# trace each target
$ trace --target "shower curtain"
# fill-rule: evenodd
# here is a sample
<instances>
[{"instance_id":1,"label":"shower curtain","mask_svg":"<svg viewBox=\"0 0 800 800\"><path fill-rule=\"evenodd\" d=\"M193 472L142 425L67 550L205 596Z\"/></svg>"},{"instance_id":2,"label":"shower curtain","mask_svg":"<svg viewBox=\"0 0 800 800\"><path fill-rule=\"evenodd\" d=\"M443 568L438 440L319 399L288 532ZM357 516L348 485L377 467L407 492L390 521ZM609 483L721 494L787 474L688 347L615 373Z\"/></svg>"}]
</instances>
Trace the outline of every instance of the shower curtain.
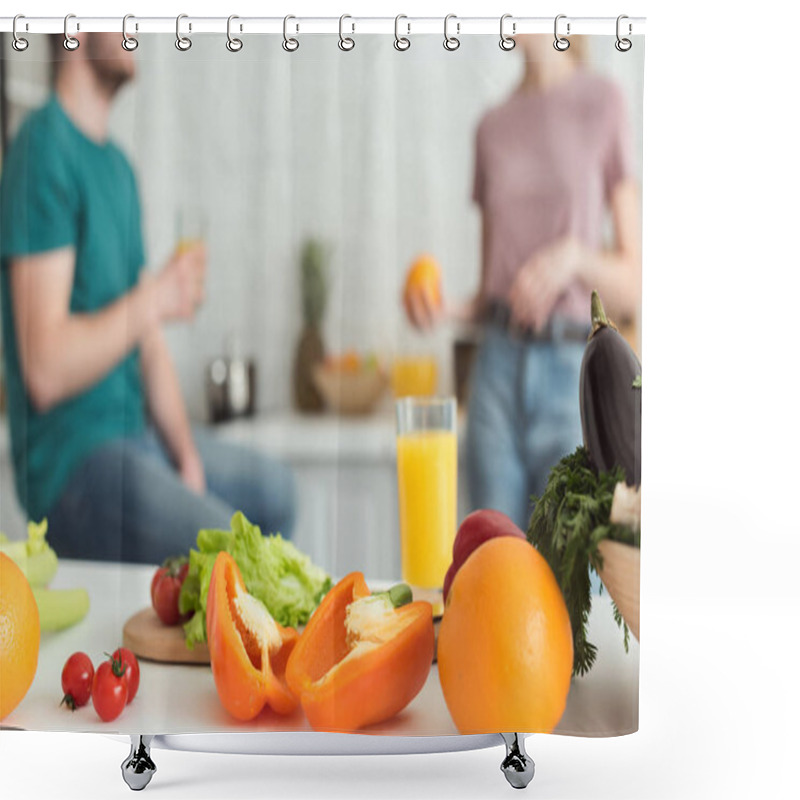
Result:
<instances>
[{"instance_id":1,"label":"shower curtain","mask_svg":"<svg viewBox=\"0 0 800 800\"><path fill-rule=\"evenodd\" d=\"M610 737L638 729L641 361L640 344L643 36L627 50L611 35L575 36L557 48L552 35L489 36L427 35L360 35L343 20L339 35L304 36L288 21L285 36L246 36L232 21L229 35L143 34L122 48L119 34L87 33L29 37L24 50L4 40L0 217L2 340L0 480L0 727L37 730L152 733L335 731L401 736L536 732Z\"/></svg>"}]
</instances>

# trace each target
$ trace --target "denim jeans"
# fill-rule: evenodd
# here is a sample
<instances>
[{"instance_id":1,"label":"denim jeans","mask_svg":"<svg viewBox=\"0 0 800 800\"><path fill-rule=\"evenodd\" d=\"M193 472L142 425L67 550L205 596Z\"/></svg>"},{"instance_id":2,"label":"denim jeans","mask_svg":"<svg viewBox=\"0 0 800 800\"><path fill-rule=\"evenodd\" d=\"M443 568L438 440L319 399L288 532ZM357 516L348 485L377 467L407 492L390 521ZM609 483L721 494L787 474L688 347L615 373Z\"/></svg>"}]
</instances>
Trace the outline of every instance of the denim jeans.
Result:
<instances>
[{"instance_id":1,"label":"denim jeans","mask_svg":"<svg viewBox=\"0 0 800 800\"><path fill-rule=\"evenodd\" d=\"M224 442L202 429L196 429L194 438L205 469L207 492L200 497L183 484L158 437L151 429L139 437L113 440L97 448L78 466L49 514L48 540L61 557L160 564L166 557L187 552L196 545L197 532L202 528L228 528L234 511L240 510L265 533L279 532L286 538L291 537L295 513L295 488L292 473L284 466L252 450Z\"/></svg>"},{"instance_id":2,"label":"denim jeans","mask_svg":"<svg viewBox=\"0 0 800 800\"><path fill-rule=\"evenodd\" d=\"M527 530L531 509L531 496L542 494L550 469L564 456L573 451L582 439L579 405L579 381L581 362L585 343L561 340L534 342L515 337L499 326L489 326L477 355L472 375L468 410L466 444L466 468L471 508L495 508L508 515L523 531Z\"/></svg>"}]
</instances>

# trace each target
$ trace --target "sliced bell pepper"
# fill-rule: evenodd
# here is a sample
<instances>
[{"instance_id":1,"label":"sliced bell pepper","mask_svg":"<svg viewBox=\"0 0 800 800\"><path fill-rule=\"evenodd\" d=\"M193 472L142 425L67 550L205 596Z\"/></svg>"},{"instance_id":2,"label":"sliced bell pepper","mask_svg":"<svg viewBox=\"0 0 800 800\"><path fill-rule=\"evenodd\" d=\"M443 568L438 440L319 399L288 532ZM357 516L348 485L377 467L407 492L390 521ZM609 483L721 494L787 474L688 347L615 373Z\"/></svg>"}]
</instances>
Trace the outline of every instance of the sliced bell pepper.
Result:
<instances>
[{"instance_id":1,"label":"sliced bell pepper","mask_svg":"<svg viewBox=\"0 0 800 800\"><path fill-rule=\"evenodd\" d=\"M298 699L286 683L285 674L287 661L299 638L297 630L283 627L275 621L261 602L247 592L237 564L227 552L223 551L216 556L210 582L206 614L207 632L212 671L217 691L223 706L234 717L243 721L253 719L267 705L279 714L289 714L298 706Z\"/></svg>"},{"instance_id":2,"label":"sliced bell pepper","mask_svg":"<svg viewBox=\"0 0 800 800\"><path fill-rule=\"evenodd\" d=\"M410 589L402 585L385 592L372 595L361 573L355 572L345 577L329 591L309 621L287 664L286 677L290 687L299 697L304 711L313 730L351 731L389 719L406 707L423 687L429 674L434 652L434 631L431 604L426 602L408 602L411 598Z\"/></svg>"}]
</instances>

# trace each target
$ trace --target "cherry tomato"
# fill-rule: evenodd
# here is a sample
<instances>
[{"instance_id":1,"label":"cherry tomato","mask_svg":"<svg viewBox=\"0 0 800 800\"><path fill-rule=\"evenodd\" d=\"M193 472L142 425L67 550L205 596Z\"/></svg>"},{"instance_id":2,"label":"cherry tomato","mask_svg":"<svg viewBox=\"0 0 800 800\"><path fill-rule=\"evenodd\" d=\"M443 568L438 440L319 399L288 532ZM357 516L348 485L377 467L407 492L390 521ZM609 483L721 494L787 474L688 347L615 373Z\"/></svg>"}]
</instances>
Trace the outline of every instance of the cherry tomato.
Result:
<instances>
[{"instance_id":1,"label":"cherry tomato","mask_svg":"<svg viewBox=\"0 0 800 800\"><path fill-rule=\"evenodd\" d=\"M163 624L171 626L186 621L190 615L180 615L178 602L181 587L188 573L189 565L185 557L168 558L162 566L158 568L151 583L151 600L153 607Z\"/></svg>"},{"instance_id":2,"label":"cherry tomato","mask_svg":"<svg viewBox=\"0 0 800 800\"><path fill-rule=\"evenodd\" d=\"M91 696L94 673L94 668L91 660L88 655L83 652L75 652L68 658L63 668L61 678L61 684L64 695L61 702L73 711L77 708L87 704Z\"/></svg>"},{"instance_id":3,"label":"cherry tomato","mask_svg":"<svg viewBox=\"0 0 800 800\"><path fill-rule=\"evenodd\" d=\"M117 718L125 707L128 695L127 665L119 659L110 658L99 665L95 673L92 688L92 700L96 711L101 720L108 722Z\"/></svg>"},{"instance_id":4,"label":"cherry tomato","mask_svg":"<svg viewBox=\"0 0 800 800\"><path fill-rule=\"evenodd\" d=\"M128 683L128 693L127 702L129 705L136 695L139 686L140 678L140 670L138 660L133 652L127 648L121 647L113 653L112 658L123 661L127 667L126 676Z\"/></svg>"}]
</instances>

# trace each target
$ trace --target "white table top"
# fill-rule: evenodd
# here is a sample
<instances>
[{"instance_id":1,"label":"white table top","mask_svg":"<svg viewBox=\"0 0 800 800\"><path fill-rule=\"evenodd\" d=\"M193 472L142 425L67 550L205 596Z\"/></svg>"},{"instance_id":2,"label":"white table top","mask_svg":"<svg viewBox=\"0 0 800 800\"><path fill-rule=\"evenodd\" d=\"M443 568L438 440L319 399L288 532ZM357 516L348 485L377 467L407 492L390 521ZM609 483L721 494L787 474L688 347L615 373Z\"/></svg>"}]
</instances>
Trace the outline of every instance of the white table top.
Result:
<instances>
[{"instance_id":1,"label":"white table top","mask_svg":"<svg viewBox=\"0 0 800 800\"><path fill-rule=\"evenodd\" d=\"M302 414L292 411L280 412L235 420L208 428L222 439L250 446L292 463L364 463L394 463L396 449L396 422L393 410L384 408L365 416L344 416L331 413L313 414ZM465 429L465 417L461 415L458 422L459 435L463 437Z\"/></svg>"},{"instance_id":2,"label":"white table top","mask_svg":"<svg viewBox=\"0 0 800 800\"><path fill-rule=\"evenodd\" d=\"M267 711L249 723L240 723L228 715L218 700L210 667L177 665L140 661L141 681L137 697L113 723L102 723L91 704L73 712L59 705L61 698L60 673L69 654L82 649L96 665L121 643L124 620L149 603L149 582L156 567L63 560L51 588L85 587L89 591L91 607L88 616L75 627L53 634L43 634L36 677L27 695L0 727L45 731L97 732L112 734L164 734L263 731L310 731L301 710L286 718ZM638 728L638 687L639 645L631 638L630 653L624 653L622 635L614 623L609 600L605 595L595 598L588 634L599 650L596 664L587 676L573 680L566 710L556 731L584 736L626 734ZM424 689L401 714L366 733L400 736L457 735L442 695L435 664Z\"/></svg>"}]
</instances>

